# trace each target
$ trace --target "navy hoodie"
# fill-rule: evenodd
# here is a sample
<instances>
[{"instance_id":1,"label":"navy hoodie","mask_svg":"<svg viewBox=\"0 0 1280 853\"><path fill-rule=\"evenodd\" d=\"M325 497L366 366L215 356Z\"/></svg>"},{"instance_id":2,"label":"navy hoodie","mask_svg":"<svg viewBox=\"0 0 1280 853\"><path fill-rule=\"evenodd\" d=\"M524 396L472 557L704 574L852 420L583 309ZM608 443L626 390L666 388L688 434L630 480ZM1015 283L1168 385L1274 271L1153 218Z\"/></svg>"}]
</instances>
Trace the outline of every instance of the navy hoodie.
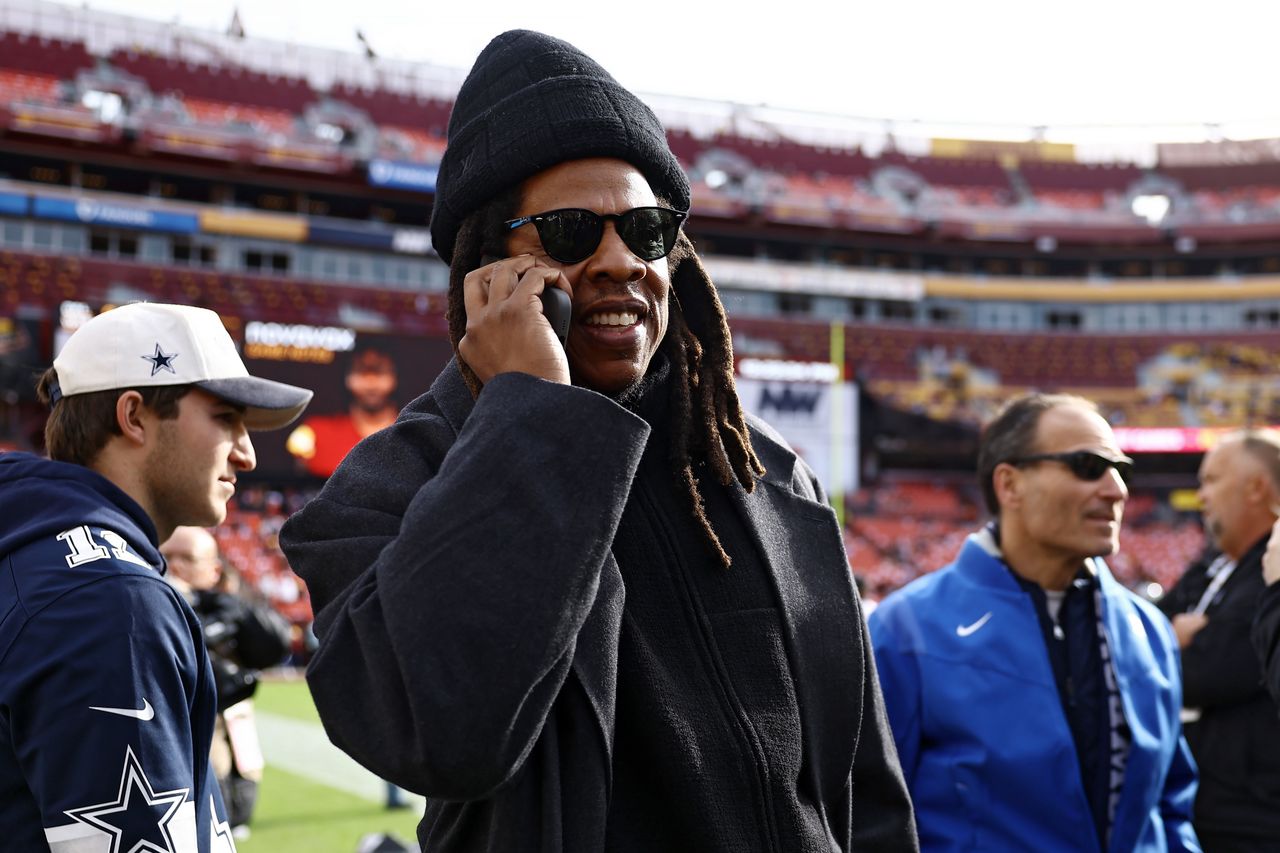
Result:
<instances>
[{"instance_id":1,"label":"navy hoodie","mask_svg":"<svg viewBox=\"0 0 1280 853\"><path fill-rule=\"evenodd\" d=\"M86 468L21 453L0 454L0 849L55 852L151 850L200 853L226 853L235 849L208 756L216 710L215 687L199 621L185 601L166 581L152 521L136 502L105 478Z\"/></svg>"}]
</instances>

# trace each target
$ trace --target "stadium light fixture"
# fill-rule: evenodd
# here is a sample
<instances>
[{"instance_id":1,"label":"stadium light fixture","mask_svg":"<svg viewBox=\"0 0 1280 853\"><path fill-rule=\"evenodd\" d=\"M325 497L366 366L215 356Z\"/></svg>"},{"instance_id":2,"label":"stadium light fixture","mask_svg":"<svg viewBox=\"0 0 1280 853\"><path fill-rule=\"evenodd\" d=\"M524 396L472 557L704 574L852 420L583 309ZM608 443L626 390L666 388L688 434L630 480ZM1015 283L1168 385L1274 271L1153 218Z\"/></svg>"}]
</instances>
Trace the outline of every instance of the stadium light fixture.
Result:
<instances>
[{"instance_id":1,"label":"stadium light fixture","mask_svg":"<svg viewBox=\"0 0 1280 853\"><path fill-rule=\"evenodd\" d=\"M121 118L124 108L124 102L119 94L91 89L84 92L81 98L81 104L94 112L99 120L107 125L115 123Z\"/></svg>"},{"instance_id":2,"label":"stadium light fixture","mask_svg":"<svg viewBox=\"0 0 1280 853\"><path fill-rule=\"evenodd\" d=\"M729 178L728 174L724 171L720 169L712 169L705 175L704 182L711 189L717 189L723 186L728 182Z\"/></svg>"},{"instance_id":3,"label":"stadium light fixture","mask_svg":"<svg viewBox=\"0 0 1280 853\"><path fill-rule=\"evenodd\" d=\"M1137 216L1144 219L1153 227L1161 224L1170 211L1172 204L1170 197L1164 194L1143 194L1135 196L1131 203L1131 210Z\"/></svg>"},{"instance_id":4,"label":"stadium light fixture","mask_svg":"<svg viewBox=\"0 0 1280 853\"><path fill-rule=\"evenodd\" d=\"M325 141L331 142L339 144L345 141L347 136L347 131L343 128L337 125L326 122L321 122L316 125L313 131L315 136Z\"/></svg>"}]
</instances>

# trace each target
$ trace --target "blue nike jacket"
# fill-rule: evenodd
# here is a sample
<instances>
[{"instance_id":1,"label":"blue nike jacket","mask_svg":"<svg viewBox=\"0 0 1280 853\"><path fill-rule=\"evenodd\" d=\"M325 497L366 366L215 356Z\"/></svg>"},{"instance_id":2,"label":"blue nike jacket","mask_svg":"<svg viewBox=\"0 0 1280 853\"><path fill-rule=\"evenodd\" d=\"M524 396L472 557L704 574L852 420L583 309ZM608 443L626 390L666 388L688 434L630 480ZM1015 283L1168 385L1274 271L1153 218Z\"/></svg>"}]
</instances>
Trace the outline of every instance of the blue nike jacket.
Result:
<instances>
[{"instance_id":1,"label":"blue nike jacket","mask_svg":"<svg viewBox=\"0 0 1280 853\"><path fill-rule=\"evenodd\" d=\"M915 808L922 851L1038 852L1099 850L1099 843L1080 773L1078 760L1033 601L1020 587L983 532L969 537L955 562L886 598L869 619L874 651L891 727ZM1131 740L1107 850L1118 853L1201 850L1190 822L1197 774L1180 728L1181 686L1176 640L1166 617L1115 582L1102 560L1093 560L1100 582L1104 625Z\"/></svg>"},{"instance_id":2,"label":"blue nike jacket","mask_svg":"<svg viewBox=\"0 0 1280 853\"><path fill-rule=\"evenodd\" d=\"M190 607L165 580L154 525L138 505L112 483L87 468L19 453L0 454L0 849L55 852L161 850L176 853L226 853L235 849L208 756L216 712L215 687L200 625Z\"/></svg>"}]
</instances>

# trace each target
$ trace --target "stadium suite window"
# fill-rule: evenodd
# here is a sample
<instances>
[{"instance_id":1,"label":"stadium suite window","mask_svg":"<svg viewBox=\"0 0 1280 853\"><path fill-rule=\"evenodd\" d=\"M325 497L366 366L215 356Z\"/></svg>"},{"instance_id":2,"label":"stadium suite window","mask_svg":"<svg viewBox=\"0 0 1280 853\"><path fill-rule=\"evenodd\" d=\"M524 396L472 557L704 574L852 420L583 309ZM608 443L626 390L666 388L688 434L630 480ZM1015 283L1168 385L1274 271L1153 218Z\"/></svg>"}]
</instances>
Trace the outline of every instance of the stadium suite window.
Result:
<instances>
[{"instance_id":1,"label":"stadium suite window","mask_svg":"<svg viewBox=\"0 0 1280 853\"><path fill-rule=\"evenodd\" d=\"M47 250L52 250L54 247L54 227L49 225L38 224L32 227L31 236L31 244L33 248Z\"/></svg>"},{"instance_id":2,"label":"stadium suite window","mask_svg":"<svg viewBox=\"0 0 1280 853\"><path fill-rule=\"evenodd\" d=\"M948 306L933 306L928 309L928 320L930 325L941 326L957 326L961 324L963 318L959 308Z\"/></svg>"},{"instance_id":3,"label":"stadium suite window","mask_svg":"<svg viewBox=\"0 0 1280 853\"><path fill-rule=\"evenodd\" d=\"M246 249L243 254L244 268L250 271L267 272L275 274L286 274L290 268L290 259L287 253L279 252L271 252L254 249Z\"/></svg>"},{"instance_id":4,"label":"stadium suite window","mask_svg":"<svg viewBox=\"0 0 1280 853\"><path fill-rule=\"evenodd\" d=\"M149 235L141 238L141 255L144 260L162 263L168 260L170 252L165 238L158 235Z\"/></svg>"},{"instance_id":5,"label":"stadium suite window","mask_svg":"<svg viewBox=\"0 0 1280 853\"><path fill-rule=\"evenodd\" d=\"M197 244L187 240L174 240L171 245L171 259L174 263L186 265L213 266L216 259L216 252L214 246Z\"/></svg>"},{"instance_id":6,"label":"stadium suite window","mask_svg":"<svg viewBox=\"0 0 1280 853\"><path fill-rule=\"evenodd\" d=\"M69 254L84 254L86 250L87 238L87 232L84 228L63 226L58 228L56 241L60 251Z\"/></svg>"},{"instance_id":7,"label":"stadium suite window","mask_svg":"<svg viewBox=\"0 0 1280 853\"><path fill-rule=\"evenodd\" d=\"M799 314L808 314L812 312L813 304L813 299L808 293L778 293L778 309L780 313L792 315Z\"/></svg>"},{"instance_id":8,"label":"stadium suite window","mask_svg":"<svg viewBox=\"0 0 1280 853\"><path fill-rule=\"evenodd\" d=\"M1275 328L1280 327L1280 310L1269 308L1253 308L1245 312L1245 325L1249 328Z\"/></svg>"},{"instance_id":9,"label":"stadium suite window","mask_svg":"<svg viewBox=\"0 0 1280 853\"><path fill-rule=\"evenodd\" d=\"M881 303L881 315L885 320L913 321L916 317L916 305L912 302L897 300L886 300Z\"/></svg>"},{"instance_id":10,"label":"stadium suite window","mask_svg":"<svg viewBox=\"0 0 1280 853\"><path fill-rule=\"evenodd\" d=\"M1079 311L1065 310L1049 311L1046 315L1046 324L1050 330L1079 330L1082 325L1082 317Z\"/></svg>"},{"instance_id":11,"label":"stadium suite window","mask_svg":"<svg viewBox=\"0 0 1280 853\"><path fill-rule=\"evenodd\" d=\"M339 274L339 259L337 254L333 252L325 252L320 254L319 273L323 278L332 280L338 278Z\"/></svg>"},{"instance_id":12,"label":"stadium suite window","mask_svg":"<svg viewBox=\"0 0 1280 853\"><path fill-rule=\"evenodd\" d=\"M24 243L24 223L18 221L6 220L0 228L0 240L7 246L22 247Z\"/></svg>"},{"instance_id":13,"label":"stadium suite window","mask_svg":"<svg viewBox=\"0 0 1280 853\"><path fill-rule=\"evenodd\" d=\"M849 319L852 315L849 299L836 296L813 296L812 301L811 312L825 319Z\"/></svg>"}]
</instances>

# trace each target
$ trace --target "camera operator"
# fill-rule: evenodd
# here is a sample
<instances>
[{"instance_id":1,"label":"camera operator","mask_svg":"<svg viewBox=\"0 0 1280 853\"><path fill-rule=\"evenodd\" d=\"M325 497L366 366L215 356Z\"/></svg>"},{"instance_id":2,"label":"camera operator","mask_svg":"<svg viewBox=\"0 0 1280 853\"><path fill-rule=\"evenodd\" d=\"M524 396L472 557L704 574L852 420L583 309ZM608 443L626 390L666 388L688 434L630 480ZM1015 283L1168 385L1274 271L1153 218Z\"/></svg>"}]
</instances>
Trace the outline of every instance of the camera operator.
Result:
<instances>
[{"instance_id":1,"label":"camera operator","mask_svg":"<svg viewBox=\"0 0 1280 853\"><path fill-rule=\"evenodd\" d=\"M238 839L246 837L264 764L256 733L251 700L257 686L260 669L280 664L289 651L289 629L287 623L264 602L256 602L218 587L224 578L216 540L207 530L197 527L179 527L159 549L169 565L168 580L184 595L201 622L216 682L218 715L210 757L226 804L233 833Z\"/></svg>"}]
</instances>

